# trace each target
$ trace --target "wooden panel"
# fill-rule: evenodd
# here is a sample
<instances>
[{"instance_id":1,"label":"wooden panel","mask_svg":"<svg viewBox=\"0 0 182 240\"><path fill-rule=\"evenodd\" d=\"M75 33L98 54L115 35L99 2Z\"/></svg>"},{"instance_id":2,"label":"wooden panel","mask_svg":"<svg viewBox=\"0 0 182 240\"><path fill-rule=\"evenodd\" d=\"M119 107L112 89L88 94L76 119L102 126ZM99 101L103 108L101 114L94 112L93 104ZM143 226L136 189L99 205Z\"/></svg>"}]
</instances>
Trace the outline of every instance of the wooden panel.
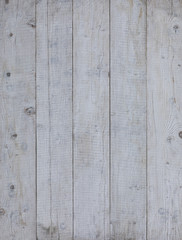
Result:
<instances>
[{"instance_id":1,"label":"wooden panel","mask_svg":"<svg viewBox=\"0 0 182 240\"><path fill-rule=\"evenodd\" d=\"M61 239L68 240L72 239L72 0L66 1L49 1L47 6L47 1L39 1L37 7L37 85L38 115L38 167L37 177L38 183L38 207L37 211L38 219L38 239Z\"/></svg>"},{"instance_id":2,"label":"wooden panel","mask_svg":"<svg viewBox=\"0 0 182 240\"><path fill-rule=\"evenodd\" d=\"M0 1L0 92L0 134L1 138L0 143L0 219L1 239L6 239L11 240L16 239L36 240L36 207L35 164L35 5L34 0L15 0L13 1Z\"/></svg>"},{"instance_id":3,"label":"wooden panel","mask_svg":"<svg viewBox=\"0 0 182 240\"><path fill-rule=\"evenodd\" d=\"M181 213L182 205L182 164L181 160L182 152L182 140L179 134L182 130L182 110L181 112L182 100L181 94L182 88L182 83L181 79L182 71L182 47L181 43L182 35L182 5L180 1L151 0L148 5L148 94L148 239L152 240L156 239L161 240L177 240L181 239L182 233L182 217Z\"/></svg>"},{"instance_id":4,"label":"wooden panel","mask_svg":"<svg viewBox=\"0 0 182 240\"><path fill-rule=\"evenodd\" d=\"M94 0L38 0L35 7L35 0L2 0L0 4L0 109L1 116L0 135L0 226L2 239L21 240L49 240L53 239L76 240L122 240L180 240L182 235L181 225L182 171L181 157L182 153L182 126L181 99L182 49L181 43L182 9L181 1L175 0L128 0L124 1Z\"/></svg>"},{"instance_id":5,"label":"wooden panel","mask_svg":"<svg viewBox=\"0 0 182 240\"><path fill-rule=\"evenodd\" d=\"M109 73L109 0L75 0L73 10L73 33L74 38L73 45L73 67L74 71L73 84L74 128L74 221L74 234L75 240L96 239L109 239Z\"/></svg>"},{"instance_id":6,"label":"wooden panel","mask_svg":"<svg viewBox=\"0 0 182 240\"><path fill-rule=\"evenodd\" d=\"M112 234L113 240L130 239L144 240L146 235L146 54L146 6L145 1L123 1L118 0L112 1L111 8L111 214Z\"/></svg>"}]
</instances>

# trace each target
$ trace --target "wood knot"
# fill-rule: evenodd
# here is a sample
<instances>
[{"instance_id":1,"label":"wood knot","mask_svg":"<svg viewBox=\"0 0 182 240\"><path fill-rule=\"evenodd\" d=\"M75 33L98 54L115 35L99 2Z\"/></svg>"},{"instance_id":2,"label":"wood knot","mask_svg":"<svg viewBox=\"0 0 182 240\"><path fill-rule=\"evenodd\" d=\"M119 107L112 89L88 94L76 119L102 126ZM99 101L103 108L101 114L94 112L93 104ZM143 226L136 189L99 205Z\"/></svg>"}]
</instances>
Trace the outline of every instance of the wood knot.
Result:
<instances>
[{"instance_id":1,"label":"wood knot","mask_svg":"<svg viewBox=\"0 0 182 240\"><path fill-rule=\"evenodd\" d=\"M0 215L4 215L5 214L5 210L2 208L0 208Z\"/></svg>"},{"instance_id":2,"label":"wood knot","mask_svg":"<svg viewBox=\"0 0 182 240\"><path fill-rule=\"evenodd\" d=\"M28 115L32 115L35 114L35 109L32 107L27 108L25 109L25 113Z\"/></svg>"},{"instance_id":3,"label":"wood knot","mask_svg":"<svg viewBox=\"0 0 182 240\"><path fill-rule=\"evenodd\" d=\"M179 132L179 137L182 138L182 131Z\"/></svg>"},{"instance_id":4,"label":"wood knot","mask_svg":"<svg viewBox=\"0 0 182 240\"><path fill-rule=\"evenodd\" d=\"M17 138L17 134L15 133L12 135L11 136L12 139L16 139Z\"/></svg>"},{"instance_id":5,"label":"wood knot","mask_svg":"<svg viewBox=\"0 0 182 240\"><path fill-rule=\"evenodd\" d=\"M15 187L12 183L12 185L10 185L10 189L13 190L15 189Z\"/></svg>"},{"instance_id":6,"label":"wood knot","mask_svg":"<svg viewBox=\"0 0 182 240\"><path fill-rule=\"evenodd\" d=\"M173 28L175 32L176 33L179 28L179 26L178 25L174 25Z\"/></svg>"}]
</instances>

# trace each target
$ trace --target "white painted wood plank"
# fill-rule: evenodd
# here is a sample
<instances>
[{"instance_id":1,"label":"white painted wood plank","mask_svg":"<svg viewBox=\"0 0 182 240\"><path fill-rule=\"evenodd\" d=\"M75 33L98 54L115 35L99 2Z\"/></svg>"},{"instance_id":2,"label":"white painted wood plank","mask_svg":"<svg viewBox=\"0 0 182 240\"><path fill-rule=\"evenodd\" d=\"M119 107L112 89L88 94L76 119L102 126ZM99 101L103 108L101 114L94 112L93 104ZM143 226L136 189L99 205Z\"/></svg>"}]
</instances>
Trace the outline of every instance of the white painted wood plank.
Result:
<instances>
[{"instance_id":1,"label":"white painted wood plank","mask_svg":"<svg viewBox=\"0 0 182 240\"><path fill-rule=\"evenodd\" d=\"M161 240L177 240L181 239L182 233L182 217L181 213L182 205L182 164L181 160L182 152L182 140L179 136L179 132L182 131L182 110L181 112L182 100L181 94L182 88L182 83L181 79L182 71L182 47L181 43L182 35L182 2L176 0L172 1L158 0L153 0L148 2L148 74L148 162L148 239L152 240L156 239Z\"/></svg>"},{"instance_id":2,"label":"white painted wood plank","mask_svg":"<svg viewBox=\"0 0 182 240\"><path fill-rule=\"evenodd\" d=\"M50 0L48 6L49 7L48 16L49 56L50 99L50 114L51 118L50 123L51 165L51 189L52 235L52 239L56 235L57 239L72 240L72 0L52 1Z\"/></svg>"},{"instance_id":3,"label":"white painted wood plank","mask_svg":"<svg viewBox=\"0 0 182 240\"><path fill-rule=\"evenodd\" d=\"M73 84L74 128L74 240L82 240L109 239L109 78L108 74L109 70L109 0L103 0L98 1L94 0L75 0L73 8L73 67L74 71Z\"/></svg>"},{"instance_id":4,"label":"white painted wood plank","mask_svg":"<svg viewBox=\"0 0 182 240\"><path fill-rule=\"evenodd\" d=\"M47 240L51 239L51 233L52 229L51 222L51 167L50 144L50 137L49 98L49 69L48 62L49 64L48 53L48 19L47 15L48 11L48 7L47 0L43 0L41 1L37 1L36 8L36 81L37 85L36 87L37 91L36 95L37 101L37 236L38 240Z\"/></svg>"},{"instance_id":5,"label":"white painted wood plank","mask_svg":"<svg viewBox=\"0 0 182 240\"><path fill-rule=\"evenodd\" d=\"M126 239L135 240L142 240L146 239L146 6L145 1L131 1L133 0L124 1L116 0L111 2L111 219L112 239L117 240Z\"/></svg>"},{"instance_id":6,"label":"white painted wood plank","mask_svg":"<svg viewBox=\"0 0 182 240\"><path fill-rule=\"evenodd\" d=\"M49 239L57 239L72 240L72 148L72 0L66 1L38 1L37 8L37 89L38 111L38 174L38 207L37 211L38 221L38 240Z\"/></svg>"},{"instance_id":7,"label":"white painted wood plank","mask_svg":"<svg viewBox=\"0 0 182 240\"><path fill-rule=\"evenodd\" d=\"M23 239L32 240L36 240L36 205L35 166L35 0L26 0L28 1L19 0L7 1L0 1L0 92L0 134L1 138L0 143L0 221L1 239L14 240L19 240Z\"/></svg>"}]
</instances>

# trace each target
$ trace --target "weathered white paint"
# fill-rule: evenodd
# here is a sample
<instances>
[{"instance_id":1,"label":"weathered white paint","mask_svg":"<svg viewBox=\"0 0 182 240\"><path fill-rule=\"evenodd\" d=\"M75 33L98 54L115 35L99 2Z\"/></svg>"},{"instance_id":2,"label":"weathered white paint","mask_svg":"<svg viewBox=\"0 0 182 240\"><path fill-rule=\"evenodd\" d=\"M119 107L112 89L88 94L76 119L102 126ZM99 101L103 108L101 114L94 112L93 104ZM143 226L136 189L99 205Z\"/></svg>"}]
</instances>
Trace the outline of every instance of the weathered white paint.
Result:
<instances>
[{"instance_id":1,"label":"weathered white paint","mask_svg":"<svg viewBox=\"0 0 182 240\"><path fill-rule=\"evenodd\" d=\"M57 239L72 240L72 147L72 1L54 1L42 0L37 3L37 77L37 106L38 110L37 115L37 154L37 198L37 214L38 240L53 239Z\"/></svg>"},{"instance_id":2,"label":"weathered white paint","mask_svg":"<svg viewBox=\"0 0 182 240\"><path fill-rule=\"evenodd\" d=\"M1 232L0 237L3 240L23 239L32 240L36 240L36 204L35 165L35 4L34 0L15 0L11 1L0 1L0 92L0 228Z\"/></svg>"},{"instance_id":3,"label":"weathered white paint","mask_svg":"<svg viewBox=\"0 0 182 240\"><path fill-rule=\"evenodd\" d=\"M75 0L73 7L73 98L73 104L74 114L73 118L74 128L74 240L96 239L103 240L109 239L109 1L107 0Z\"/></svg>"},{"instance_id":4,"label":"weathered white paint","mask_svg":"<svg viewBox=\"0 0 182 240\"><path fill-rule=\"evenodd\" d=\"M36 0L1 0L0 5L0 134L0 239L5 240L149 240L181 240L182 232L181 228L182 168L181 160L182 128L181 99L182 49L181 45L182 7L182 0L124 0Z\"/></svg>"},{"instance_id":5,"label":"weathered white paint","mask_svg":"<svg viewBox=\"0 0 182 240\"><path fill-rule=\"evenodd\" d=\"M143 240L146 239L146 46L146 5L145 1L124 1L116 0L111 2L111 54L110 58L111 64L111 218L112 236L114 240L129 239Z\"/></svg>"},{"instance_id":6,"label":"weathered white paint","mask_svg":"<svg viewBox=\"0 0 182 240\"><path fill-rule=\"evenodd\" d=\"M181 112L182 100L181 94L182 86L182 46L181 42L182 36L182 2L176 0L172 1L158 0L154 0L148 2L148 41L147 46L148 52L147 56L148 80L148 89L147 93L148 99L148 143L147 147L148 153L148 240L152 240L156 239L161 240L180 240L182 236L182 217L181 213L182 205L182 164L181 160L182 152L182 140L179 136L179 133L182 129L182 110Z\"/></svg>"},{"instance_id":7,"label":"weathered white paint","mask_svg":"<svg viewBox=\"0 0 182 240\"><path fill-rule=\"evenodd\" d=\"M36 5L36 70L37 110L37 234L38 240L47 240L51 239L51 228L52 224L51 207L51 183L50 179L51 175L51 166L50 143L50 126L49 91L49 74L48 35L48 7L47 0L41 0Z\"/></svg>"}]
</instances>

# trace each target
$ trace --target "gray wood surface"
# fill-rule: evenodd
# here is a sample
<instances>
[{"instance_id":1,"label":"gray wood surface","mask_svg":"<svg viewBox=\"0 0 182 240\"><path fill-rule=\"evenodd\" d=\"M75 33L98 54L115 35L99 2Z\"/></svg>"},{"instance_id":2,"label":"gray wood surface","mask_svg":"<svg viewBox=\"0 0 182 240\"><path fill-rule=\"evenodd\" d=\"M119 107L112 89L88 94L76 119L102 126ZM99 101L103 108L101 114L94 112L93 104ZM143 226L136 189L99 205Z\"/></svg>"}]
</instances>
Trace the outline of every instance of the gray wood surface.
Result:
<instances>
[{"instance_id":1,"label":"gray wood surface","mask_svg":"<svg viewBox=\"0 0 182 240\"><path fill-rule=\"evenodd\" d=\"M37 168L37 220L38 240L51 239L58 239L71 240L72 238L72 176L72 1L47 1L43 0L37 3L37 78Z\"/></svg>"},{"instance_id":2,"label":"gray wood surface","mask_svg":"<svg viewBox=\"0 0 182 240\"><path fill-rule=\"evenodd\" d=\"M0 238L3 240L21 239L36 240L36 189L36 146L35 142L36 134L36 123L35 118L36 114L35 85L35 4L34 0L16 0L12 1L0 1L0 92L0 227L1 231Z\"/></svg>"},{"instance_id":3,"label":"gray wood surface","mask_svg":"<svg viewBox=\"0 0 182 240\"><path fill-rule=\"evenodd\" d=\"M74 236L75 240L90 239L109 239L109 50L109 0L95 0L89 1L81 0L75 0L73 7L73 97L73 117L74 139L74 230Z\"/></svg>"},{"instance_id":4,"label":"gray wood surface","mask_svg":"<svg viewBox=\"0 0 182 240\"><path fill-rule=\"evenodd\" d=\"M132 1L123 1L117 0L112 2L111 7L111 57L110 55L111 67L110 79L111 87L111 218L112 236L114 240L129 239L143 240L146 239L146 4L140 0Z\"/></svg>"},{"instance_id":5,"label":"gray wood surface","mask_svg":"<svg viewBox=\"0 0 182 240\"><path fill-rule=\"evenodd\" d=\"M147 46L148 52L147 56L148 80L148 87L147 91L148 101L148 146L147 144L148 155L148 239L152 240L156 239L161 240L165 239L169 240L173 239L178 240L182 238L182 227L181 229L182 219L181 211L182 205L182 164L181 160L182 150L182 134L179 133L182 131L182 111L181 113L182 101L181 93L182 87L182 82L181 78L182 74L182 47L181 43L182 35L181 29L182 25L182 1L177 1L154 0L149 2L148 7L148 41Z\"/></svg>"},{"instance_id":6,"label":"gray wood surface","mask_svg":"<svg viewBox=\"0 0 182 240\"><path fill-rule=\"evenodd\" d=\"M182 240L182 216L181 212L182 186L182 165L181 161L182 149L182 116L181 112L182 100L181 94L182 86L182 40L182 0L20 0L1 0L0 5L0 231L0 240L151 240Z\"/></svg>"}]
</instances>

